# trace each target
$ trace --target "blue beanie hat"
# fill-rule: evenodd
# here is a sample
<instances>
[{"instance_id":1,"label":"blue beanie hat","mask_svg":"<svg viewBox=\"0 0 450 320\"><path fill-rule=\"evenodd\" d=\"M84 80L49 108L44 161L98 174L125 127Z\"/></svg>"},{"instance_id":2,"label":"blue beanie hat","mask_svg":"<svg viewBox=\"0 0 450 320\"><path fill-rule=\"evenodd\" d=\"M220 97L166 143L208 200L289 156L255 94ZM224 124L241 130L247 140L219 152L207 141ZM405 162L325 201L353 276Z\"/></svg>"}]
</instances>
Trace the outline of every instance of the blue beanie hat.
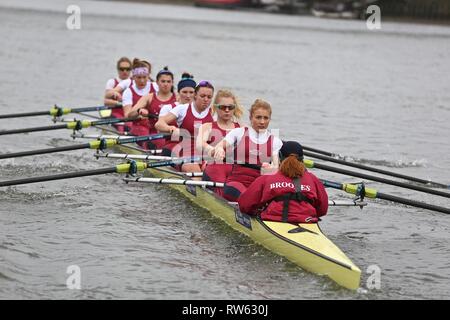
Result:
<instances>
[{"instance_id":1,"label":"blue beanie hat","mask_svg":"<svg viewBox=\"0 0 450 320\"><path fill-rule=\"evenodd\" d=\"M196 83L193 79L192 77L185 77L183 76L181 80L178 83L178 87L177 85L178 92L182 90L182 89L186 87L190 87L195 88L197 84Z\"/></svg>"}]
</instances>

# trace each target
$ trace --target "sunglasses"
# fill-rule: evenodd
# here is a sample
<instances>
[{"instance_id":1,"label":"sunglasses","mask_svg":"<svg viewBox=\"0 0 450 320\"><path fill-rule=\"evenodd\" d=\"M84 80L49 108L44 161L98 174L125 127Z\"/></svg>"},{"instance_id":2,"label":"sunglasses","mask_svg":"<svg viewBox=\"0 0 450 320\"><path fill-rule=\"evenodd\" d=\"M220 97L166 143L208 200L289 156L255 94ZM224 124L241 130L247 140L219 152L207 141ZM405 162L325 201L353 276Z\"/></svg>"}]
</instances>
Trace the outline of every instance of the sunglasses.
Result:
<instances>
[{"instance_id":1,"label":"sunglasses","mask_svg":"<svg viewBox=\"0 0 450 320\"><path fill-rule=\"evenodd\" d=\"M226 110L226 109L230 110L230 111L235 109L236 107L237 106L233 104L229 105L225 105L217 104L215 105L218 109L222 110Z\"/></svg>"},{"instance_id":2,"label":"sunglasses","mask_svg":"<svg viewBox=\"0 0 450 320\"><path fill-rule=\"evenodd\" d=\"M127 67L123 68L119 68L117 69L123 72L124 71L130 72L131 70L131 68L125 68Z\"/></svg>"},{"instance_id":3,"label":"sunglasses","mask_svg":"<svg viewBox=\"0 0 450 320\"><path fill-rule=\"evenodd\" d=\"M199 88L204 87L209 88L214 90L214 86L208 81L205 80L201 81L197 84L196 89Z\"/></svg>"}]
</instances>

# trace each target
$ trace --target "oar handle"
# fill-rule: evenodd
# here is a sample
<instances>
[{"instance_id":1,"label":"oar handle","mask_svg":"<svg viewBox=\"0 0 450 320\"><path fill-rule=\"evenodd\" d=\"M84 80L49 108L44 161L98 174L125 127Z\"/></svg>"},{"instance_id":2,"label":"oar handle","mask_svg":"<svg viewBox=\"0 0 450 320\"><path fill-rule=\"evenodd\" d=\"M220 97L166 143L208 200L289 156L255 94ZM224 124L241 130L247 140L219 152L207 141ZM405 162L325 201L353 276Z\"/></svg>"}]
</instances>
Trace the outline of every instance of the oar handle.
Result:
<instances>
[{"instance_id":1,"label":"oar handle","mask_svg":"<svg viewBox=\"0 0 450 320\"><path fill-rule=\"evenodd\" d=\"M152 135L144 136L137 136L133 137L125 138L118 139L117 143L120 144L125 144L139 142L149 141L164 138L169 137L172 135L169 133L161 133Z\"/></svg>"},{"instance_id":2,"label":"oar handle","mask_svg":"<svg viewBox=\"0 0 450 320\"><path fill-rule=\"evenodd\" d=\"M122 104L117 104L119 105L111 106L99 106L93 107L75 108L69 110L71 110L70 113L87 112L94 111L109 110L113 109L122 108Z\"/></svg>"},{"instance_id":3,"label":"oar handle","mask_svg":"<svg viewBox=\"0 0 450 320\"><path fill-rule=\"evenodd\" d=\"M127 118L110 118L94 121L89 121L92 127L93 126L98 125L113 124L123 122L130 122L135 121L141 119L138 117L129 117Z\"/></svg>"}]
</instances>

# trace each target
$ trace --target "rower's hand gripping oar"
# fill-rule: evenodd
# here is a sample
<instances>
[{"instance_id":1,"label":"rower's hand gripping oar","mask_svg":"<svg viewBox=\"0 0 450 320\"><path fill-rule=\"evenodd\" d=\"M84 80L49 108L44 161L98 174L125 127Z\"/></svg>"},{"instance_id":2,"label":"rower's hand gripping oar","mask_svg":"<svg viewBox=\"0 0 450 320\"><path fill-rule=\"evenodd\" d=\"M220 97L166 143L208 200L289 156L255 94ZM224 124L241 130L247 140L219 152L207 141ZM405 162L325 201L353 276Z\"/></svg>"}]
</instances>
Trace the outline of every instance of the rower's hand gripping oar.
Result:
<instances>
[{"instance_id":1,"label":"rower's hand gripping oar","mask_svg":"<svg viewBox=\"0 0 450 320\"><path fill-rule=\"evenodd\" d=\"M307 168L315 168L347 175L370 180L383 183L405 188L431 194L436 195L443 197L450 198L450 193L448 193L420 186L413 185L396 181L378 177L348 170L339 168L317 163L306 158L303 162Z\"/></svg>"},{"instance_id":2,"label":"rower's hand gripping oar","mask_svg":"<svg viewBox=\"0 0 450 320\"><path fill-rule=\"evenodd\" d=\"M175 160L154 162L151 163L139 162L132 160L128 163L124 164L120 164L113 167L67 173L45 176L28 178L5 181L0 181L0 187L12 186L17 185L26 184L49 181L89 176L113 173L124 173L134 175L139 171L141 171L147 168L154 168L179 164L188 163L201 160L200 157L189 157L187 158L180 158Z\"/></svg>"},{"instance_id":3,"label":"rower's hand gripping oar","mask_svg":"<svg viewBox=\"0 0 450 320\"><path fill-rule=\"evenodd\" d=\"M11 153L4 154L0 154L0 160L4 159L22 157L36 155L46 154L67 151L83 149L89 149L104 150L111 147L115 145L120 145L133 143L140 142L150 141L163 138L170 136L170 134L166 133L157 134L145 136L135 136L127 138L119 139L101 139L82 144L51 148L42 149L27 151Z\"/></svg>"},{"instance_id":4,"label":"rower's hand gripping oar","mask_svg":"<svg viewBox=\"0 0 450 320\"><path fill-rule=\"evenodd\" d=\"M429 204L423 202L415 201L379 192L375 189L365 187L363 184L348 184L335 182L321 179L321 181L325 187L329 187L337 189L342 190L350 194L353 194L357 196L363 201L364 197L375 199L375 198L399 203L415 207L426 209L443 213L450 214L450 209L448 208L438 206Z\"/></svg>"},{"instance_id":5,"label":"rower's hand gripping oar","mask_svg":"<svg viewBox=\"0 0 450 320\"><path fill-rule=\"evenodd\" d=\"M121 103L114 106L96 106L92 107L74 108L63 108L56 105L50 110L34 112L7 114L0 115L0 119L13 118L27 117L38 116L45 116L49 115L54 117L54 118L71 113L84 112L96 111L116 109L117 108L121 108L122 104Z\"/></svg>"}]
</instances>

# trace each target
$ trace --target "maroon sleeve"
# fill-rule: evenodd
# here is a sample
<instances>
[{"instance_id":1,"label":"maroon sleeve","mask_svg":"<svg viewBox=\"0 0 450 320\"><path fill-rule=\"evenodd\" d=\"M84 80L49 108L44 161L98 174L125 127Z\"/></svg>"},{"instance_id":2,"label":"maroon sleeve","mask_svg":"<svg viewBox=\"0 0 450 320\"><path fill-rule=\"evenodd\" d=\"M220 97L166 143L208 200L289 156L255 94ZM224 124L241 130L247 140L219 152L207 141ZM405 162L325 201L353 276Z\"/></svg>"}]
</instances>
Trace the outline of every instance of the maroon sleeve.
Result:
<instances>
[{"instance_id":1,"label":"maroon sleeve","mask_svg":"<svg viewBox=\"0 0 450 320\"><path fill-rule=\"evenodd\" d=\"M240 196L238 200L239 208L241 212L251 214L256 214L258 209L262 207L266 203L263 202L264 184L265 176L261 176L256 179Z\"/></svg>"},{"instance_id":2,"label":"maroon sleeve","mask_svg":"<svg viewBox=\"0 0 450 320\"><path fill-rule=\"evenodd\" d=\"M320 217L326 215L328 210L328 196L326 191L325 188L322 183L316 176L312 175L315 183L316 191L317 195L317 199L314 204L315 209L316 207L317 216Z\"/></svg>"}]
</instances>

